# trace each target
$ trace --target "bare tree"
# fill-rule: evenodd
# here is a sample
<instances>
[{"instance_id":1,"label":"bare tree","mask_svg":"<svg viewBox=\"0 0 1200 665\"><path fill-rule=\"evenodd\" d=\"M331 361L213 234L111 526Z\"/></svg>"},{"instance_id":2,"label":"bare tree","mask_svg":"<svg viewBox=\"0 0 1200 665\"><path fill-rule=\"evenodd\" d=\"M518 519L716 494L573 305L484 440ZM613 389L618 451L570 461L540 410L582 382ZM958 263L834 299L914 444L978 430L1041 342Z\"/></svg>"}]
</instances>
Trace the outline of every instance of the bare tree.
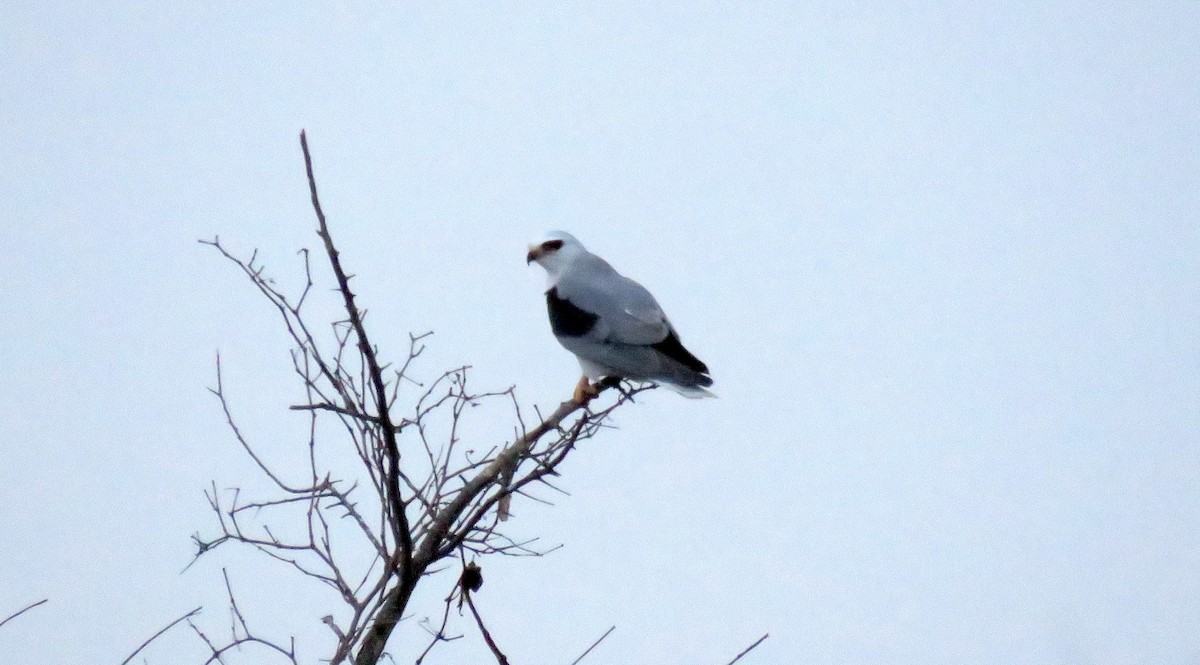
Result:
<instances>
[{"instance_id":1,"label":"bare tree","mask_svg":"<svg viewBox=\"0 0 1200 665\"><path fill-rule=\"evenodd\" d=\"M601 404L600 397L564 401L551 413L528 420L512 389L480 392L468 386L469 367L457 367L422 385L413 375L428 335L410 335L402 361L392 365L368 335L365 310L359 306L321 206L306 138L302 131L300 138L317 229L344 317L316 328L306 307L317 283L307 249L301 252L305 281L294 296L286 293L266 273L256 253L240 259L217 238L205 242L238 267L276 311L290 339L291 368L303 389L304 401L290 407L309 416L304 477L291 479L268 463L235 420L218 358L215 394L234 437L272 489L267 495L248 497L240 489L220 490L214 483L206 493L218 527L214 536L195 535L196 559L230 543L251 548L337 593L342 607L323 619L337 640L325 660L333 664L377 665L420 584L446 570L451 582L437 621L425 625L429 638L416 661L419 665L438 645L462 638L449 630L453 603L466 604L481 637L500 665L509 661L487 628L471 596L483 582L479 560L494 555L526 556L543 554L535 541L515 541L502 528L513 493L540 500L531 493L537 486L557 490L549 481L574 447L600 432L611 413L651 386L602 381L598 395L611 388L616 397ZM224 577L231 619L227 637L214 639L194 621L197 609L180 617L139 647L130 658L171 627L185 622L208 649L208 662L222 662L231 650L254 647L283 662L298 663L294 639L272 640L255 633L239 607L227 573ZM470 411L484 402L505 404L514 424L508 439L489 443L463 441ZM353 460L352 469L335 469L330 460L340 454ZM611 628L574 662L578 661L612 632Z\"/></svg>"},{"instance_id":2,"label":"bare tree","mask_svg":"<svg viewBox=\"0 0 1200 665\"><path fill-rule=\"evenodd\" d=\"M616 398L601 406L593 400L563 402L551 413L528 421L512 389L479 392L468 386L469 367L455 367L421 386L411 374L426 344L427 335L410 335L400 364L390 364L368 333L365 310L360 307L321 206L306 137L300 134L317 231L345 317L332 323L332 337L323 345L329 329L317 328L305 308L317 282L307 249L301 253L306 281L296 294L286 294L266 273L256 254L240 259L218 239L205 242L238 267L276 311L291 341L290 361L306 399L290 408L308 413L307 470L303 478L290 478L270 466L235 420L218 359L215 394L238 443L275 490L268 496L246 497L241 490L219 490L215 483L206 493L218 524L215 536L194 536L198 557L227 544L249 546L336 592L342 603L341 619L324 618L337 641L329 663L378 664L419 583L450 566L465 573L447 597L440 626L432 626L423 658L437 645L457 638L446 631L452 603L466 601L490 649L501 663L507 660L487 631L469 595L480 558L492 555L539 555L536 543L515 541L501 528L511 494L528 494L535 484L549 487L550 478L576 445L598 433L611 413L648 386L620 386L612 380L599 387L615 389ZM254 635L239 608L226 574L232 628L228 640L214 641L193 622L193 614L182 618L209 648L214 663L232 648L255 643L287 662L297 662L294 645ZM509 439L486 444L464 442L461 432L471 408L494 399L508 403L514 425ZM352 449L358 468L334 473L324 462L327 447ZM327 422L336 423L338 441L326 440ZM348 519L352 534L341 527Z\"/></svg>"}]
</instances>

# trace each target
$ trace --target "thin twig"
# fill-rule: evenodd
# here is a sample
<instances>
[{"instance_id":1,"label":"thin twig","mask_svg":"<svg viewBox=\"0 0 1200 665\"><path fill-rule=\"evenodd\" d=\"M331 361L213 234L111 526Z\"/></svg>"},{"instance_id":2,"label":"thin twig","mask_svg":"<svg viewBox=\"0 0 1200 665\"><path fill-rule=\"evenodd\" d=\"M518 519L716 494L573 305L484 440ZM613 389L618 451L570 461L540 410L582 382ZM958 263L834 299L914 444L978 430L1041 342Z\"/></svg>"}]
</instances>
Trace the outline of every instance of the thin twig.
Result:
<instances>
[{"instance_id":1,"label":"thin twig","mask_svg":"<svg viewBox=\"0 0 1200 665\"><path fill-rule=\"evenodd\" d=\"M755 648L769 637L769 633L765 634L752 644L741 652L725 665L732 665Z\"/></svg>"},{"instance_id":2,"label":"thin twig","mask_svg":"<svg viewBox=\"0 0 1200 665\"><path fill-rule=\"evenodd\" d=\"M615 630L615 625L612 626L602 635L578 657L570 665L576 665L597 646Z\"/></svg>"},{"instance_id":3,"label":"thin twig","mask_svg":"<svg viewBox=\"0 0 1200 665\"><path fill-rule=\"evenodd\" d=\"M468 606L477 623L485 642L497 660L498 665L510 665L506 657L496 644L490 633L486 628L481 617L474 604L470 592L464 590L464 595Z\"/></svg>"},{"instance_id":4,"label":"thin twig","mask_svg":"<svg viewBox=\"0 0 1200 665\"><path fill-rule=\"evenodd\" d=\"M462 591L459 590L459 583L457 581L454 588L444 600L444 609L439 628L435 631L426 629L430 633L432 638L430 642L414 662L414 665L420 665L436 645L442 642L449 642L462 638L464 635L447 636L445 632L449 621L450 611L457 591L461 595Z\"/></svg>"},{"instance_id":5,"label":"thin twig","mask_svg":"<svg viewBox=\"0 0 1200 665\"><path fill-rule=\"evenodd\" d=\"M153 641L176 625L184 621L189 619L201 611L202 607L198 607L179 617L157 632L145 641L132 652L120 665L126 665L140 652Z\"/></svg>"},{"instance_id":6,"label":"thin twig","mask_svg":"<svg viewBox=\"0 0 1200 665\"><path fill-rule=\"evenodd\" d=\"M42 599L31 604L10 615L1 621L0 622L0 627L24 613L32 609L48 602L48 599Z\"/></svg>"}]
</instances>

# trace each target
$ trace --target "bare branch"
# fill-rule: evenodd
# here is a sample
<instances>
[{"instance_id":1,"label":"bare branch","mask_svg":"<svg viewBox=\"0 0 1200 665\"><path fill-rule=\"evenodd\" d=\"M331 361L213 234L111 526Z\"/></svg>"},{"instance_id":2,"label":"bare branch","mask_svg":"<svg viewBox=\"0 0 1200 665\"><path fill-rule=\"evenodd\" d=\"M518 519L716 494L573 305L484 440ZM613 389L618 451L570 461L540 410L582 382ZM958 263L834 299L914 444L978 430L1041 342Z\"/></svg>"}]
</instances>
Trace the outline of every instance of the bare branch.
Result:
<instances>
[{"instance_id":1,"label":"bare branch","mask_svg":"<svg viewBox=\"0 0 1200 665\"><path fill-rule=\"evenodd\" d=\"M170 623L146 640L133 651L126 659L122 661L121 665L126 665L140 652L153 641L179 623L189 619L200 612L202 608L198 607L181 616Z\"/></svg>"},{"instance_id":2,"label":"bare branch","mask_svg":"<svg viewBox=\"0 0 1200 665\"><path fill-rule=\"evenodd\" d=\"M342 407L327 402L325 403L307 404L290 406L289 409L300 411L311 411L324 410L337 413L375 425L380 425L380 419L360 413L356 410ZM412 422L406 419L401 419L400 423L394 426L397 433L401 432L403 428Z\"/></svg>"},{"instance_id":3,"label":"bare branch","mask_svg":"<svg viewBox=\"0 0 1200 665\"><path fill-rule=\"evenodd\" d=\"M220 356L218 353L216 358L217 380L217 387L210 390L219 400L228 425L243 448L263 472L283 490L292 494L302 494L311 491L311 488L304 488L292 487L281 480L260 458L244 437L234 419L225 396Z\"/></svg>"},{"instance_id":4,"label":"bare branch","mask_svg":"<svg viewBox=\"0 0 1200 665\"><path fill-rule=\"evenodd\" d=\"M388 407L388 396L381 367L366 332L362 316L355 302L355 296L349 287L349 278L342 267L339 253L334 244L320 202L305 132L301 131L300 139L313 208L318 220L318 235L324 242L325 249L343 298L345 309L359 341L359 349L365 361L370 382L375 396L376 414L381 427L388 466L386 475L387 497L391 510L395 537L400 544L399 562L403 575L411 577L413 544L399 484L400 472L399 465L400 459L395 430L390 418Z\"/></svg>"},{"instance_id":5,"label":"bare branch","mask_svg":"<svg viewBox=\"0 0 1200 665\"><path fill-rule=\"evenodd\" d=\"M238 650L247 645L257 645L281 655L294 665L298 665L295 653L294 639L287 648L267 640L252 636L233 639L225 644L218 646L197 626L189 620L188 624L199 638L204 642L211 652L209 658L205 661L205 665L215 662L223 663L222 656L230 650Z\"/></svg>"},{"instance_id":6,"label":"bare branch","mask_svg":"<svg viewBox=\"0 0 1200 665\"><path fill-rule=\"evenodd\" d=\"M769 637L769 633L765 634L748 647L738 654L730 661L725 665L732 665L755 648Z\"/></svg>"},{"instance_id":7,"label":"bare branch","mask_svg":"<svg viewBox=\"0 0 1200 665\"><path fill-rule=\"evenodd\" d=\"M465 589L463 593L470 611L475 619L486 644L496 659L499 665L510 665L508 659L498 646L484 624L482 619L472 599L471 593Z\"/></svg>"},{"instance_id":8,"label":"bare branch","mask_svg":"<svg viewBox=\"0 0 1200 665\"><path fill-rule=\"evenodd\" d=\"M577 665L586 656L615 630L615 625L612 626L602 635L578 657L569 665Z\"/></svg>"},{"instance_id":9,"label":"bare branch","mask_svg":"<svg viewBox=\"0 0 1200 665\"><path fill-rule=\"evenodd\" d=\"M30 610L48 602L48 599L41 599L43 600L36 601L19 610L0 621L0 627L1 627L10 621Z\"/></svg>"},{"instance_id":10,"label":"bare branch","mask_svg":"<svg viewBox=\"0 0 1200 665\"><path fill-rule=\"evenodd\" d=\"M426 647L414 662L414 665L420 665L436 645L443 642L448 642L463 638L463 634L452 636L446 634L446 629L449 619L451 607L456 593L462 599L462 593L459 589L460 583L456 583L455 588L444 600L444 607L440 624L436 631L432 630L426 629L431 635L432 639Z\"/></svg>"},{"instance_id":11,"label":"bare branch","mask_svg":"<svg viewBox=\"0 0 1200 665\"><path fill-rule=\"evenodd\" d=\"M186 620L193 633L209 648L210 654L204 665L215 662L224 663L222 656L230 650L238 650L247 645L257 645L278 654L294 665L299 665L296 656L294 637L289 639L289 645L285 647L277 643L254 634L249 627L237 603L227 572L222 569L229 604L230 618L229 640L219 645L189 618L199 610L178 619L174 623Z\"/></svg>"}]
</instances>

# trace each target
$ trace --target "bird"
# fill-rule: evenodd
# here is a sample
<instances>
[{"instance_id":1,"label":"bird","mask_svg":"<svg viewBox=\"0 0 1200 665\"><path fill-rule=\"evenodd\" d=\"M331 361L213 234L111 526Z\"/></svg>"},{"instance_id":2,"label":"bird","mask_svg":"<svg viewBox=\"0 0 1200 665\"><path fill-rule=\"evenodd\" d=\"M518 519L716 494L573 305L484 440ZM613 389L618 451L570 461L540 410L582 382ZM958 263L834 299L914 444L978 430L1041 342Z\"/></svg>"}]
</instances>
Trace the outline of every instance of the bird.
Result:
<instances>
[{"instance_id":1,"label":"bird","mask_svg":"<svg viewBox=\"0 0 1200 665\"><path fill-rule=\"evenodd\" d=\"M582 404L598 395L600 385L590 381L625 379L660 384L690 398L715 397L707 388L713 384L708 367L683 346L677 333L653 295L639 283L620 274L605 260L589 251L572 235L563 231L551 231L528 246L527 265L536 261L547 273L546 301L552 332L563 347L577 356L583 373L572 398Z\"/></svg>"}]
</instances>

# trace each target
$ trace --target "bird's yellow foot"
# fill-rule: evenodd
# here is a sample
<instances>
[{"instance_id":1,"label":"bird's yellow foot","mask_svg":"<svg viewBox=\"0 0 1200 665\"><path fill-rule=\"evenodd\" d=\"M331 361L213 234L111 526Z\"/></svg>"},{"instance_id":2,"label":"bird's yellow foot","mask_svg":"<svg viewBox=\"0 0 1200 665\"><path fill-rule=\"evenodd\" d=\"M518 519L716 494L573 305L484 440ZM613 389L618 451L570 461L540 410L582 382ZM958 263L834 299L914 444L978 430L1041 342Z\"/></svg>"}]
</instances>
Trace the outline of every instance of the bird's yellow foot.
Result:
<instances>
[{"instance_id":1,"label":"bird's yellow foot","mask_svg":"<svg viewBox=\"0 0 1200 665\"><path fill-rule=\"evenodd\" d=\"M587 403L599 395L599 389L591 384L586 376L583 376L577 384L573 393L573 400L577 403L582 405Z\"/></svg>"}]
</instances>

